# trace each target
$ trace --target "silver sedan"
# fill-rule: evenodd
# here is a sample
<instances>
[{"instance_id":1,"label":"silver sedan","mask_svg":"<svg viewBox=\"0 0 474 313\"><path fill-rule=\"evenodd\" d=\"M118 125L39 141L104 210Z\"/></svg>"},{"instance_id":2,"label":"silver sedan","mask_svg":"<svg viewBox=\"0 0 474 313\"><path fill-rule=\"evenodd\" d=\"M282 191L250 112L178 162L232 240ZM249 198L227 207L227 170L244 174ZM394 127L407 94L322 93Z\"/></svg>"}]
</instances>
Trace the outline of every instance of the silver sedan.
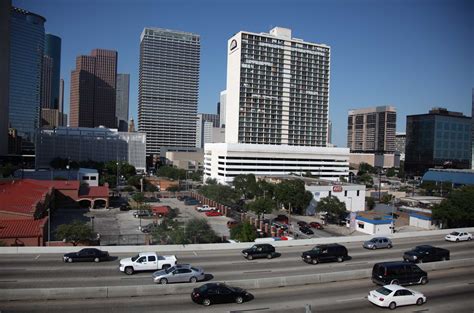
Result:
<instances>
[{"instance_id":1,"label":"silver sedan","mask_svg":"<svg viewBox=\"0 0 474 313\"><path fill-rule=\"evenodd\" d=\"M393 247L391 240L385 237L375 237L377 238L372 238L372 239L363 243L363 247L369 249L374 249L387 248L389 249Z\"/></svg>"},{"instance_id":2,"label":"silver sedan","mask_svg":"<svg viewBox=\"0 0 474 313\"><path fill-rule=\"evenodd\" d=\"M178 282L189 282L194 283L205 279L205 275L204 271L200 268L192 266L188 264L180 264L163 270L157 271L153 273L153 281L156 283L164 284Z\"/></svg>"}]
</instances>

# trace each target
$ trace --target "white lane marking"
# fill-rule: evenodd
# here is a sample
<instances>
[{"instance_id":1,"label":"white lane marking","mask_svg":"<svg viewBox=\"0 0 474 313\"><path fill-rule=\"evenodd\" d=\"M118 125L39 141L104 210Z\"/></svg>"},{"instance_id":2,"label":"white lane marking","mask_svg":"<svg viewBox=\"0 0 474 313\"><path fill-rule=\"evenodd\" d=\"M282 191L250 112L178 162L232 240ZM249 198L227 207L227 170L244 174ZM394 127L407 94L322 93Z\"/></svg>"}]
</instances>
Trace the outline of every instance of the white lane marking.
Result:
<instances>
[{"instance_id":1,"label":"white lane marking","mask_svg":"<svg viewBox=\"0 0 474 313\"><path fill-rule=\"evenodd\" d=\"M336 300L336 302L347 302L351 301L362 300L366 298L367 297L358 297L356 298L344 299Z\"/></svg>"},{"instance_id":2,"label":"white lane marking","mask_svg":"<svg viewBox=\"0 0 474 313\"><path fill-rule=\"evenodd\" d=\"M41 255L37 255L35 258L36 261L40 256Z\"/></svg>"},{"instance_id":3,"label":"white lane marking","mask_svg":"<svg viewBox=\"0 0 474 313\"><path fill-rule=\"evenodd\" d=\"M193 253L195 256L199 256L198 255L194 250Z\"/></svg>"}]
</instances>

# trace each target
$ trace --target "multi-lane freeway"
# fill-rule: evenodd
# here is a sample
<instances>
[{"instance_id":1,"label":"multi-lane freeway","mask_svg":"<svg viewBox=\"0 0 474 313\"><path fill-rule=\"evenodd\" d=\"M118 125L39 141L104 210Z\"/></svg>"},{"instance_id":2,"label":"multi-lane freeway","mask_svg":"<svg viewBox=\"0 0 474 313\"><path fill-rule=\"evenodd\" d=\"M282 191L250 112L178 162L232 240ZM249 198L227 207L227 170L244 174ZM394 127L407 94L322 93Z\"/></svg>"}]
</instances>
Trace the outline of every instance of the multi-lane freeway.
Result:
<instances>
[{"instance_id":1,"label":"multi-lane freeway","mask_svg":"<svg viewBox=\"0 0 474 313\"><path fill-rule=\"evenodd\" d=\"M340 312L345 310L370 312L379 310L365 299L366 295L374 286L369 278L363 280L289 287L249 290L256 297L251 301L242 305L231 304L205 308L192 303L188 295L158 295L151 297L100 299L6 302L0 302L0 312L33 312L37 311L50 312L102 312L105 306L109 312L186 312L195 311L218 312L235 311L304 312L304 304L310 304L313 312ZM240 250L198 251L176 252L179 263L189 263L203 268L212 277L211 281L227 281L257 278L292 276L345 271L371 268L375 262L394 260L402 260L403 252L419 244L429 244L450 249L452 260L474 258L474 242L450 243L437 236L405 239L394 239L394 248L374 251L363 249L360 242L349 243L345 244L352 259L341 263L329 263L314 265L303 263L300 257L302 251L310 249L311 246L280 247L276 250L282 255L271 260L266 259L247 261L240 254ZM128 276L118 271L118 260L129 255L115 255L118 259L97 264L93 263L77 263L67 264L62 262L62 255L54 254L38 254L34 255L21 254L17 255L0 255L0 289L111 286L152 285L151 273L140 273ZM421 307L399 308L398 311L430 310L428 312L474 312L474 299L467 295L474 295L474 270L470 267L436 271L429 274L430 281L427 285L413 287L428 296L428 303Z\"/></svg>"}]
</instances>

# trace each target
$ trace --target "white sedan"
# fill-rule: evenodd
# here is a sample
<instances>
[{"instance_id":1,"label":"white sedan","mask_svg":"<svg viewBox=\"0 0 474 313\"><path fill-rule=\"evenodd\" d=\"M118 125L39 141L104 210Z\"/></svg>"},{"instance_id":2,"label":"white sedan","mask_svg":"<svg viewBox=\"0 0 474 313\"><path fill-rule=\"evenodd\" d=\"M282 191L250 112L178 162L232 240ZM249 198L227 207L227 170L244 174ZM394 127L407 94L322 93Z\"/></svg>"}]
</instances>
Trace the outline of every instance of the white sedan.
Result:
<instances>
[{"instance_id":1,"label":"white sedan","mask_svg":"<svg viewBox=\"0 0 474 313\"><path fill-rule=\"evenodd\" d=\"M456 242L463 241L467 241L472 240L472 234L471 234L467 232L457 231L455 231L445 236L445 240L450 241Z\"/></svg>"},{"instance_id":2,"label":"white sedan","mask_svg":"<svg viewBox=\"0 0 474 313\"><path fill-rule=\"evenodd\" d=\"M401 286L397 285L386 285L378 289L371 291L368 296L368 300L374 304L381 307L387 307L393 310L398 306L411 305L421 305L426 302L426 298L423 294L413 290L405 288Z\"/></svg>"}]
</instances>

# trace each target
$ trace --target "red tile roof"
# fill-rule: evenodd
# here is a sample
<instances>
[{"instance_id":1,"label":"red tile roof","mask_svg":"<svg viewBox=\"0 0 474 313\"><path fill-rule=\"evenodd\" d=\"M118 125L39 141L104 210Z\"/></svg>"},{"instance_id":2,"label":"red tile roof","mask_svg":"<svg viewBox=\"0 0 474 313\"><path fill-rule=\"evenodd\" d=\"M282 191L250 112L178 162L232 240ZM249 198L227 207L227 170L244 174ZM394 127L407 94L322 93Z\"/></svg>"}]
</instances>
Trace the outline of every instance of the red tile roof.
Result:
<instances>
[{"instance_id":1,"label":"red tile roof","mask_svg":"<svg viewBox=\"0 0 474 313\"><path fill-rule=\"evenodd\" d=\"M155 214L167 215L169 212L169 206L155 206L153 207L152 208L152 212Z\"/></svg>"},{"instance_id":2,"label":"red tile roof","mask_svg":"<svg viewBox=\"0 0 474 313\"><path fill-rule=\"evenodd\" d=\"M90 187L81 188L79 193L79 197L98 198L108 198L109 196L109 188L106 186L88 186Z\"/></svg>"},{"instance_id":3,"label":"red tile roof","mask_svg":"<svg viewBox=\"0 0 474 313\"><path fill-rule=\"evenodd\" d=\"M48 193L52 192L52 188L42 184L38 184L33 180L15 180L11 181L0 182L0 211L8 211L23 214L34 214L36 210L36 204L46 197Z\"/></svg>"},{"instance_id":4,"label":"red tile roof","mask_svg":"<svg viewBox=\"0 0 474 313\"><path fill-rule=\"evenodd\" d=\"M0 220L0 238L16 238L37 237L43 235L42 229L47 221L47 217L39 220L28 220L24 219L20 220Z\"/></svg>"}]
</instances>

